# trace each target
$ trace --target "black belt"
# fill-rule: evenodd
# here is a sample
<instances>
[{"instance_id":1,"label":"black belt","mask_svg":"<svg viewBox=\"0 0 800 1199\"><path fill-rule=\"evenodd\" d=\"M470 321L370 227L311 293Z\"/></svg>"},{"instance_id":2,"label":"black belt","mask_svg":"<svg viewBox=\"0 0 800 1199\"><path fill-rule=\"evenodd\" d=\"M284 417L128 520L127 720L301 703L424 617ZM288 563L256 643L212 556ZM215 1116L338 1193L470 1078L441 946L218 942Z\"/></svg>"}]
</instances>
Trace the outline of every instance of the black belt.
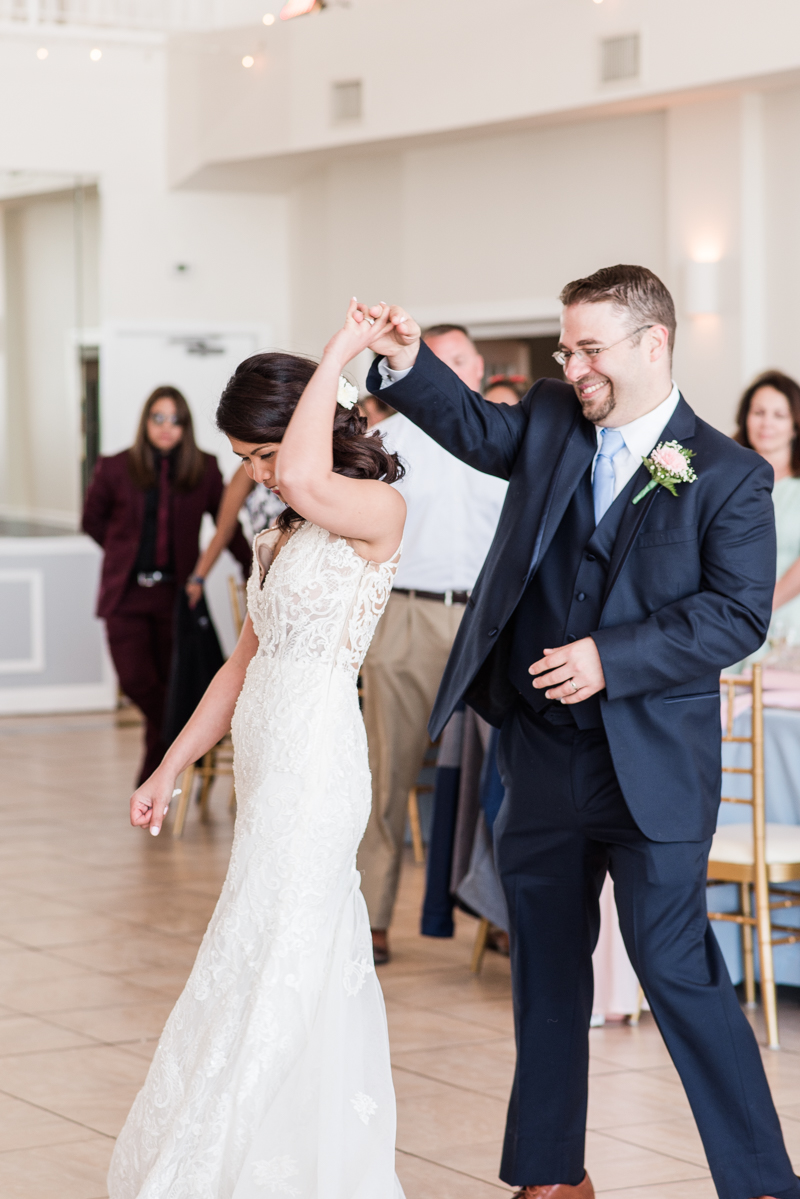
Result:
<instances>
[{"instance_id":1,"label":"black belt","mask_svg":"<svg viewBox=\"0 0 800 1199\"><path fill-rule=\"evenodd\" d=\"M136 576L136 581L139 586L147 588L151 588L160 584L172 583L174 580L174 575L168 572L156 570L151 572L139 572Z\"/></svg>"},{"instance_id":2,"label":"black belt","mask_svg":"<svg viewBox=\"0 0 800 1199\"><path fill-rule=\"evenodd\" d=\"M471 594L467 591L446 591L442 593L437 593L423 590L398 588L394 587L393 593L426 600L443 603L447 606L458 604L466 605Z\"/></svg>"}]
</instances>

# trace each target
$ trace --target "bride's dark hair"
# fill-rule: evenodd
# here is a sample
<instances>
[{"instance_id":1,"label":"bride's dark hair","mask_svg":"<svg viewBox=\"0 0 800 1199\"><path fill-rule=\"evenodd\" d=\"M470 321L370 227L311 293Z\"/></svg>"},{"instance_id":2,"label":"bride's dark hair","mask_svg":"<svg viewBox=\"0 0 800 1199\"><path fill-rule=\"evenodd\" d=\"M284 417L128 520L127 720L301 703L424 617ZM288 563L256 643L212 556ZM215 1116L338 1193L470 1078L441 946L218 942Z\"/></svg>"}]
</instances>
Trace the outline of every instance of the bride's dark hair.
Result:
<instances>
[{"instance_id":1,"label":"bride's dark hair","mask_svg":"<svg viewBox=\"0 0 800 1199\"><path fill-rule=\"evenodd\" d=\"M221 394L216 413L217 427L227 436L246 443L280 442L300 397L317 367L314 361L303 356L280 352L256 354L240 363ZM403 477L404 469L397 455L386 451L379 433L367 434L367 420L355 409L349 410L337 405L333 422L333 451L334 471L350 478L383 480L390 484ZM279 516L277 523L285 531L302 518L288 506Z\"/></svg>"}]
</instances>

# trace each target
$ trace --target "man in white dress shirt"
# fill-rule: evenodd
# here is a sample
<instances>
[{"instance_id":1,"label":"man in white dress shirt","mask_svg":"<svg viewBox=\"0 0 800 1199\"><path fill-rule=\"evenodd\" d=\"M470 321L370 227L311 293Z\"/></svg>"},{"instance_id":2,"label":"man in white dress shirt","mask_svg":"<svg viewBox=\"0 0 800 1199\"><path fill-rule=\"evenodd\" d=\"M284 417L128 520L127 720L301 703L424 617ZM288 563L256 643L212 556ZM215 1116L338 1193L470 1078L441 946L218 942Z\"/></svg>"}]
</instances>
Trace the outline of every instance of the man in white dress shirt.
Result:
<instances>
[{"instance_id":1,"label":"man in white dress shirt","mask_svg":"<svg viewBox=\"0 0 800 1199\"><path fill-rule=\"evenodd\" d=\"M406 467L406 477L397 485L407 502L408 511L401 559L391 597L363 665L364 709L373 787L372 813L357 857L373 933L375 960L378 965L389 959L387 935L395 905L410 789L416 782L428 745L427 724L441 677L467 601L493 538L508 485L503 480L478 472L456 459L401 414L393 414L375 425L390 450L399 454ZM479 393L485 366L465 328L445 324L426 331L425 343L471 388Z\"/></svg>"}]
</instances>

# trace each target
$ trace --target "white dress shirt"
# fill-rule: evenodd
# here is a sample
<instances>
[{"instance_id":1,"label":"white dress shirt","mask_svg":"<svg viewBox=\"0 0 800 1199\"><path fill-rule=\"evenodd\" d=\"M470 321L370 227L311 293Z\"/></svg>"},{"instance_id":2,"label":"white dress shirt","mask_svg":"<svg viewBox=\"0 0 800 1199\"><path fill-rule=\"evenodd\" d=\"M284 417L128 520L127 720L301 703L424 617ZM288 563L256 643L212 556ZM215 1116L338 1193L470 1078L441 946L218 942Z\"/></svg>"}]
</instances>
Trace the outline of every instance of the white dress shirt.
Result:
<instances>
[{"instance_id":1,"label":"white dress shirt","mask_svg":"<svg viewBox=\"0 0 800 1199\"><path fill-rule=\"evenodd\" d=\"M406 469L405 477L395 485L406 500L407 512L402 553L395 581L396 587L436 592L472 590L494 536L507 489L506 481L477 471L454 457L402 414L395 413L372 427L380 432L389 451L398 453Z\"/></svg>"},{"instance_id":2,"label":"white dress shirt","mask_svg":"<svg viewBox=\"0 0 800 1199\"><path fill-rule=\"evenodd\" d=\"M617 431L622 434L625 444L612 459L615 478L614 499L618 496L641 466L643 457L648 456L658 443L660 436L670 419L678 403L680 396L677 386L673 381L672 389L668 397L653 410L625 425L617 426ZM598 451L595 455L592 465L592 481L602 438L602 427L596 426Z\"/></svg>"}]
</instances>

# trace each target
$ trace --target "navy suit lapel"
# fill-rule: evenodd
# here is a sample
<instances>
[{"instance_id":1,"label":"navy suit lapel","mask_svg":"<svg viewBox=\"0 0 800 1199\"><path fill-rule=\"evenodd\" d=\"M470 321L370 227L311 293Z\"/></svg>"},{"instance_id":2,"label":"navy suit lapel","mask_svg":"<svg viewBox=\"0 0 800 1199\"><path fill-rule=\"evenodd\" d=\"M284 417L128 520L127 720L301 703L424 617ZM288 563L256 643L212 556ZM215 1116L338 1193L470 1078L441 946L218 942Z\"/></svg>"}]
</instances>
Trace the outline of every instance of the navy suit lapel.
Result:
<instances>
[{"instance_id":1,"label":"navy suit lapel","mask_svg":"<svg viewBox=\"0 0 800 1199\"><path fill-rule=\"evenodd\" d=\"M604 599L605 604L631 550L641 526L661 489L657 486L636 505L632 501L652 477L642 464L635 476L631 497L625 506L618 530L610 562ZM696 416L682 396L674 412L659 438L659 442L676 440L683 444L694 436Z\"/></svg>"},{"instance_id":2,"label":"navy suit lapel","mask_svg":"<svg viewBox=\"0 0 800 1199\"><path fill-rule=\"evenodd\" d=\"M597 438L595 428L578 412L569 433L551 483L540 520L529 570L529 578L541 562L564 515L571 499L581 479L591 463L597 449Z\"/></svg>"}]
</instances>

